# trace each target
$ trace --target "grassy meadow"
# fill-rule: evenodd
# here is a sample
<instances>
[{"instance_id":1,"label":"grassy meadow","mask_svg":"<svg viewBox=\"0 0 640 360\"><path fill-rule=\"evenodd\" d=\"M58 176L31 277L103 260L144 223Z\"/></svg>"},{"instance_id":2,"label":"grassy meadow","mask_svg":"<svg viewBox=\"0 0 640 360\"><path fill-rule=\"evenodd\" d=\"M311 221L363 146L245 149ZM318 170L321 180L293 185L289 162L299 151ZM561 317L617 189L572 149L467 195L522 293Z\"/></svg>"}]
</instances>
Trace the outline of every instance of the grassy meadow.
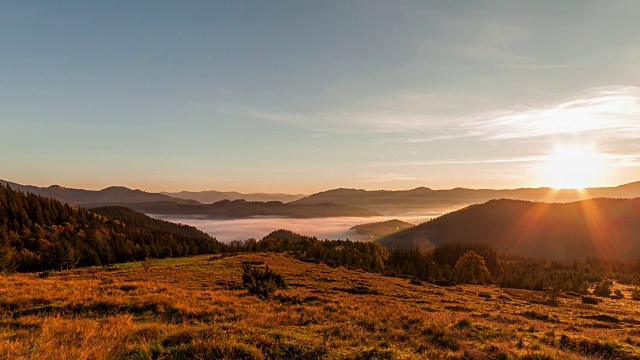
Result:
<instances>
[{"instance_id":1,"label":"grassy meadow","mask_svg":"<svg viewBox=\"0 0 640 360\"><path fill-rule=\"evenodd\" d=\"M161 260L152 264L132 263L103 268L96 267L57 272L43 279L37 273L0 275L0 359L386 359L640 359L640 303L631 299L630 289L616 283L615 289L622 291L623 299L600 298L597 304L583 304L581 295L560 293L555 296L549 293L470 285L445 287L398 278L299 261L289 254L250 253L227 257L203 256ZM241 284L242 264L246 261L267 266L284 276L289 286L268 301L248 294Z\"/></svg>"}]
</instances>

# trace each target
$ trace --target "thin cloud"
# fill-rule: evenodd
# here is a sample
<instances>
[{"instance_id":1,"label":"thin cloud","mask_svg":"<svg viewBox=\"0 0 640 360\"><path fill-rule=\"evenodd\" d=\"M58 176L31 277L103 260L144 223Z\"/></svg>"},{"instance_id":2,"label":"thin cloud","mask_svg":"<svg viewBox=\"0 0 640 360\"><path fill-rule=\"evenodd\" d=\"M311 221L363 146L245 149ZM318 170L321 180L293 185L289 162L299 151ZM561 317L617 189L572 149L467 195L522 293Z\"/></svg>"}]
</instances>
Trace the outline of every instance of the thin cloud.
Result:
<instances>
[{"instance_id":1,"label":"thin cloud","mask_svg":"<svg viewBox=\"0 0 640 360\"><path fill-rule=\"evenodd\" d=\"M284 123L318 132L337 133L351 133L358 131L369 133L389 134L398 133L407 133L419 131L426 131L437 126L439 120L418 114L411 114L400 111L389 111L369 112L361 111L326 113L319 112L307 114L271 112L246 108L223 109L221 113Z\"/></svg>"},{"instance_id":2,"label":"thin cloud","mask_svg":"<svg viewBox=\"0 0 640 360\"><path fill-rule=\"evenodd\" d=\"M283 123L320 133L337 133L348 134L356 132L374 134L390 134L377 140L381 143L426 143L467 138L491 141L505 141L519 139L541 139L552 136L579 135L589 135L591 139L607 141L624 140L640 138L640 87L618 87L595 88L584 92L582 96L572 100L545 106L536 106L523 109L494 111L489 113L467 116L465 121L464 115L447 112L452 103L459 103L465 99L448 94L405 94L370 107L370 110L337 111L301 113L290 113L240 107L218 110L221 113Z\"/></svg>"},{"instance_id":3,"label":"thin cloud","mask_svg":"<svg viewBox=\"0 0 640 360\"><path fill-rule=\"evenodd\" d=\"M614 140L636 138L640 137L640 87L610 87L592 90L580 98L547 107L532 108L520 111L512 111L483 116L488 119L469 123L461 126L485 140L501 140L534 138L539 137L588 133L592 136L601 138L610 137Z\"/></svg>"},{"instance_id":4,"label":"thin cloud","mask_svg":"<svg viewBox=\"0 0 640 360\"><path fill-rule=\"evenodd\" d=\"M368 174L362 175L362 182L373 183L382 183L393 182L406 181L410 181L425 180L416 177L403 174L392 173L388 174L380 174L374 173L376 174Z\"/></svg>"},{"instance_id":5,"label":"thin cloud","mask_svg":"<svg viewBox=\"0 0 640 360\"><path fill-rule=\"evenodd\" d=\"M604 156L604 161L606 166L615 167L636 167L640 166L640 155L618 154L608 154Z\"/></svg>"},{"instance_id":6,"label":"thin cloud","mask_svg":"<svg viewBox=\"0 0 640 360\"><path fill-rule=\"evenodd\" d=\"M219 109L217 113L283 123L317 132L336 133L349 133L358 132L376 134L390 134L443 133L448 135L448 131L457 127L462 122L462 117L450 115L459 108L459 103L466 103L471 100L467 97L462 95L445 93L422 93L406 92L383 98L368 99L359 104L357 109L339 109L322 112L309 112L301 113L243 107L230 107Z\"/></svg>"},{"instance_id":7,"label":"thin cloud","mask_svg":"<svg viewBox=\"0 0 640 360\"><path fill-rule=\"evenodd\" d=\"M538 162L547 160L549 156L526 156L522 157L506 158L482 159L456 160L425 161L405 162L383 163L372 164L369 166L378 166L382 167L389 166L402 166L425 165L458 165L481 164L508 163Z\"/></svg>"}]
</instances>

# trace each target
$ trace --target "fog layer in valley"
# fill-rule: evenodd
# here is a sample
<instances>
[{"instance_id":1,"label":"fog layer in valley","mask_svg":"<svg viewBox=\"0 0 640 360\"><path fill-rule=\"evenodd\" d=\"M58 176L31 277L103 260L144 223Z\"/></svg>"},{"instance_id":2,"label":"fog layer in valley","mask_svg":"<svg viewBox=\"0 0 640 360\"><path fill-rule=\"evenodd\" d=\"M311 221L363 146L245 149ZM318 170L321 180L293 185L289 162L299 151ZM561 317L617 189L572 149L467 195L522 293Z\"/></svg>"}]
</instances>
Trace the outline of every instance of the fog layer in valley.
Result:
<instances>
[{"instance_id":1,"label":"fog layer in valley","mask_svg":"<svg viewBox=\"0 0 640 360\"><path fill-rule=\"evenodd\" d=\"M341 217L302 219L282 218L260 218L225 220L215 220L192 217L180 217L156 215L150 214L150 216L165 220L194 226L223 242L227 243L236 240L245 240L251 238L261 239L272 231L280 229L286 229L303 235L314 236L320 239L346 239L363 241L371 239L349 230L353 226L367 223L384 221L394 219L405 221L416 225L429 220L433 216L390 216L368 217Z\"/></svg>"}]
</instances>

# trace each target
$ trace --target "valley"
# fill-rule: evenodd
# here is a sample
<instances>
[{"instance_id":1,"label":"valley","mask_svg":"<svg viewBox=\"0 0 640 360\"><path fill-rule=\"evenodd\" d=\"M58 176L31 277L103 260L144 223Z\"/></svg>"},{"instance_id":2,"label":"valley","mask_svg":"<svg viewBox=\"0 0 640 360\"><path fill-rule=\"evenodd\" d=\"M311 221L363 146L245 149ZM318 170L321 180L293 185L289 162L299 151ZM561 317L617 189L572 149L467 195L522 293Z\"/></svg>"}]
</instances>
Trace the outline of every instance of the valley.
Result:
<instances>
[{"instance_id":1,"label":"valley","mask_svg":"<svg viewBox=\"0 0 640 360\"><path fill-rule=\"evenodd\" d=\"M351 228L355 226L376 222L385 222L395 219L416 224L428 221L433 217L412 215L405 216L344 217L314 218L301 219L297 218L267 217L257 217L245 219L230 219L226 220L167 215L147 214L152 217L193 226L215 237L220 241L226 243L236 240L243 241L250 238L260 239L272 231L279 229L286 229L298 233L316 237L320 239L348 239L356 241L372 241L370 234L360 234Z\"/></svg>"}]
</instances>

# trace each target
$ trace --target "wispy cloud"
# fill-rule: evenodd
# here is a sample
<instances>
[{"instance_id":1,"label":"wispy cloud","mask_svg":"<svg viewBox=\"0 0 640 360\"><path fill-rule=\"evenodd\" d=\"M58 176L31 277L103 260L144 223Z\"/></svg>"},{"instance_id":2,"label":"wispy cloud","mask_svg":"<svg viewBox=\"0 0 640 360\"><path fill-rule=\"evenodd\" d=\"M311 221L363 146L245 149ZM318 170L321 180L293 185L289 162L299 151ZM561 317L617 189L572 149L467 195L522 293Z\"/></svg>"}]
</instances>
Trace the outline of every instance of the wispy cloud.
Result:
<instances>
[{"instance_id":1,"label":"wispy cloud","mask_svg":"<svg viewBox=\"0 0 640 360\"><path fill-rule=\"evenodd\" d=\"M222 109L222 113L284 123L321 133L360 133L389 134L378 139L379 143L426 143L467 138L491 141L501 141L588 134L591 138L611 141L640 138L640 87L630 87L613 86L587 90L572 99L558 103L495 111L474 115L455 114L449 110L465 100L450 94L407 94L376 103L362 104L367 110L353 110L301 113L272 111L240 107Z\"/></svg>"},{"instance_id":2,"label":"wispy cloud","mask_svg":"<svg viewBox=\"0 0 640 360\"><path fill-rule=\"evenodd\" d=\"M603 161L606 166L615 167L640 167L640 155L624 154L609 154L604 156L604 160Z\"/></svg>"},{"instance_id":3,"label":"wispy cloud","mask_svg":"<svg viewBox=\"0 0 640 360\"><path fill-rule=\"evenodd\" d=\"M438 134L449 136L449 130L456 128L463 120L460 110L460 104L474 102L475 96L451 93L409 92L402 92L391 95L387 95L381 98L377 97L365 98L348 108L341 108L337 105L333 110L321 111L292 111L255 108L244 106L228 107L217 109L217 113L283 123L317 132L336 133L355 133L402 134L429 134L428 137Z\"/></svg>"},{"instance_id":4,"label":"wispy cloud","mask_svg":"<svg viewBox=\"0 0 640 360\"><path fill-rule=\"evenodd\" d=\"M416 177L404 174L392 173L381 174L379 173L374 173L370 174L365 174L361 175L362 182L373 183L384 183L395 182L410 181L425 180Z\"/></svg>"},{"instance_id":5,"label":"wispy cloud","mask_svg":"<svg viewBox=\"0 0 640 360\"><path fill-rule=\"evenodd\" d=\"M640 137L640 87L609 87L592 90L576 99L545 107L538 107L484 115L478 120L462 125L462 129L468 130L486 140L503 140L590 133L592 136L600 138L611 137L615 139L627 139Z\"/></svg>"},{"instance_id":6,"label":"wispy cloud","mask_svg":"<svg viewBox=\"0 0 640 360\"><path fill-rule=\"evenodd\" d=\"M404 166L427 165L458 165L481 164L517 163L538 162L547 160L548 156L523 156L521 157L504 158L482 159L471 159L449 160L425 161L417 161L397 162L381 163L371 164L370 166L378 167L393 166Z\"/></svg>"}]
</instances>

